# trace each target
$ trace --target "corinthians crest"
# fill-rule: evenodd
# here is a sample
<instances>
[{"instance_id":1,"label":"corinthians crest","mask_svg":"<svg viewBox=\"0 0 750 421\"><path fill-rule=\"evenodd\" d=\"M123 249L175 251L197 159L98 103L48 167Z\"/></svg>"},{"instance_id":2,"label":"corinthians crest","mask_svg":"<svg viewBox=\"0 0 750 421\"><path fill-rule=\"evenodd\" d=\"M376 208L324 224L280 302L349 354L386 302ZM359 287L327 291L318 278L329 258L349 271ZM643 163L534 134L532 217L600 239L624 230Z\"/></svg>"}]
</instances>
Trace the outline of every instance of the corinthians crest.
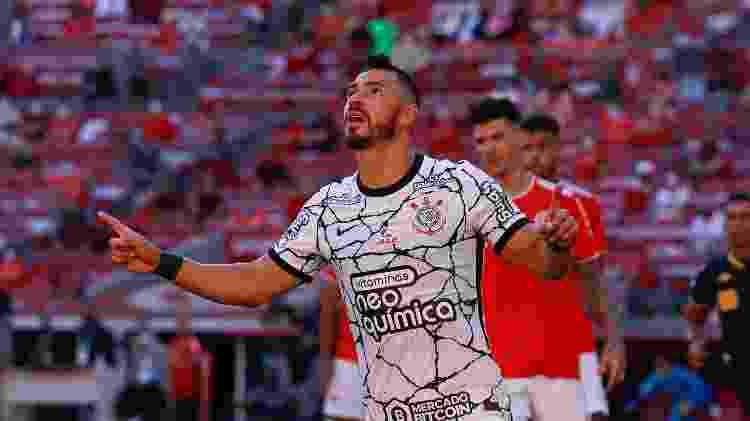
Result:
<instances>
[{"instance_id":1,"label":"corinthians crest","mask_svg":"<svg viewBox=\"0 0 750 421\"><path fill-rule=\"evenodd\" d=\"M443 201L439 200L433 204L428 196L424 196L420 205L414 202L411 203L411 207L416 210L416 213L413 222L414 227L416 231L422 234L432 235L442 230L446 222L446 217L443 211L439 208Z\"/></svg>"}]
</instances>

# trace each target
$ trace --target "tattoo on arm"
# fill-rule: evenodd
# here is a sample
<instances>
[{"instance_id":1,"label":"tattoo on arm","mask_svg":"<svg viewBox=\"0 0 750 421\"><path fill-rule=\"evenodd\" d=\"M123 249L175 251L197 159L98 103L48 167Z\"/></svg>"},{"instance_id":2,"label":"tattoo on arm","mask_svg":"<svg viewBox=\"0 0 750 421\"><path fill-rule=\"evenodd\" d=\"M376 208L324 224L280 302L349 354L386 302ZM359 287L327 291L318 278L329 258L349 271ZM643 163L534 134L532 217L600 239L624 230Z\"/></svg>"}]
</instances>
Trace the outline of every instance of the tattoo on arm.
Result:
<instances>
[{"instance_id":1,"label":"tattoo on arm","mask_svg":"<svg viewBox=\"0 0 750 421\"><path fill-rule=\"evenodd\" d=\"M586 300L595 321L605 328L608 338L613 339L622 340L624 333L625 305L610 295L608 286L602 274L602 268L603 264L598 257L593 261L588 262L581 265L580 269L586 294Z\"/></svg>"}]
</instances>

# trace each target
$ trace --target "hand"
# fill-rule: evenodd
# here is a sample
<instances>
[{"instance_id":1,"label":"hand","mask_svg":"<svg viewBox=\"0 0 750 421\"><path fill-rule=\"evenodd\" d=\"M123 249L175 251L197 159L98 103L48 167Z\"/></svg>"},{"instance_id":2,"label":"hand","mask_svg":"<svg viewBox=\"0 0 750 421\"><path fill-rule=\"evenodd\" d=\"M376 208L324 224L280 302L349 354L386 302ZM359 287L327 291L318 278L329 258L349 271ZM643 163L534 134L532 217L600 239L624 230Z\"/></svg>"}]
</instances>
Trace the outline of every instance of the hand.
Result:
<instances>
[{"instance_id":1,"label":"hand","mask_svg":"<svg viewBox=\"0 0 750 421\"><path fill-rule=\"evenodd\" d=\"M565 209L557 208L552 208L542 212L538 216L538 220L541 225L540 233L548 243L563 249L570 249L575 243L578 233L578 224L574 217Z\"/></svg>"},{"instance_id":2,"label":"hand","mask_svg":"<svg viewBox=\"0 0 750 421\"><path fill-rule=\"evenodd\" d=\"M626 360L626 354L624 342L617 340L608 340L603 350L601 360L601 374L607 376L608 380L607 389L611 391L614 387L623 382L625 378Z\"/></svg>"},{"instance_id":3,"label":"hand","mask_svg":"<svg viewBox=\"0 0 750 421\"><path fill-rule=\"evenodd\" d=\"M151 273L158 267L161 251L159 248L155 246L144 237L124 224L116 218L104 212L98 212L97 216L100 221L110 226L117 236L109 239L112 263L126 265L128 270L132 272Z\"/></svg>"}]
</instances>

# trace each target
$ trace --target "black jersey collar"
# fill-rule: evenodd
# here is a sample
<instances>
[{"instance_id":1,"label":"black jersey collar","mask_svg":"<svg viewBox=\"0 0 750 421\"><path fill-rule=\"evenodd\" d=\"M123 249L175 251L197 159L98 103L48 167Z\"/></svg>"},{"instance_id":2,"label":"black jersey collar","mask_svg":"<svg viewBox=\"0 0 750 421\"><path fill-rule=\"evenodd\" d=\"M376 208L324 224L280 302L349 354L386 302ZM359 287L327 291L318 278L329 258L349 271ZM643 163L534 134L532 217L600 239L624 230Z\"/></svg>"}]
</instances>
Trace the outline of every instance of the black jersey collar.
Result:
<instances>
[{"instance_id":1,"label":"black jersey collar","mask_svg":"<svg viewBox=\"0 0 750 421\"><path fill-rule=\"evenodd\" d=\"M406 175L392 185L380 188L369 188L363 185L358 174L357 177L357 185L360 192L367 196L373 196L380 197L392 194L403 188L415 178L421 168L424 158L423 154L416 154L412 166Z\"/></svg>"}]
</instances>

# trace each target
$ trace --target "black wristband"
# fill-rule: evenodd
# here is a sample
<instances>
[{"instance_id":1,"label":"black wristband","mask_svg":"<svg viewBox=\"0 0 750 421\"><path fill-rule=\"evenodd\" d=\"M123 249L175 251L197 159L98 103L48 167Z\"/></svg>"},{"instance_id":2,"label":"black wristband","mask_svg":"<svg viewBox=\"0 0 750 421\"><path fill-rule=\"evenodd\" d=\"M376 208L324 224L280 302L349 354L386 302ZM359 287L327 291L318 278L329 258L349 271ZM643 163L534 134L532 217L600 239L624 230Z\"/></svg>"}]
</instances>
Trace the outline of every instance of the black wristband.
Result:
<instances>
[{"instance_id":1,"label":"black wristband","mask_svg":"<svg viewBox=\"0 0 750 421\"><path fill-rule=\"evenodd\" d=\"M184 258L180 256L164 252L161 252L159 263L153 273L159 275L168 280L173 281L175 280L180 269L184 261Z\"/></svg>"}]
</instances>

